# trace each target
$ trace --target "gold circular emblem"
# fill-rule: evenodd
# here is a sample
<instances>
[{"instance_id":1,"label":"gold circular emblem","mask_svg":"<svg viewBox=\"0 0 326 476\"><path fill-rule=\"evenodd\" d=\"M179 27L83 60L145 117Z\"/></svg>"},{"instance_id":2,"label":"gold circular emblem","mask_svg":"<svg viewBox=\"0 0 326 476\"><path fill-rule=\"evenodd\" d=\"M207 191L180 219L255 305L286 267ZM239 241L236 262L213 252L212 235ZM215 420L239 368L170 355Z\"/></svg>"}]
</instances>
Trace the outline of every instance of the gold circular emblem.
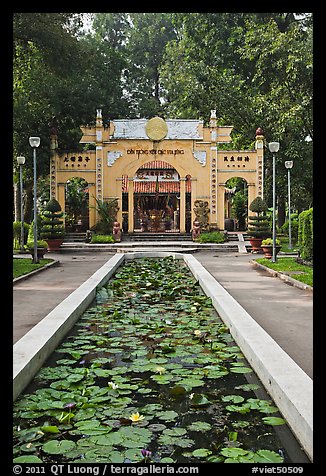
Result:
<instances>
[{"instance_id":1,"label":"gold circular emblem","mask_svg":"<svg viewBox=\"0 0 326 476\"><path fill-rule=\"evenodd\" d=\"M164 139L166 137L168 130L166 122L162 118L158 117L154 117L149 120L146 125L146 133L150 140L157 141Z\"/></svg>"}]
</instances>

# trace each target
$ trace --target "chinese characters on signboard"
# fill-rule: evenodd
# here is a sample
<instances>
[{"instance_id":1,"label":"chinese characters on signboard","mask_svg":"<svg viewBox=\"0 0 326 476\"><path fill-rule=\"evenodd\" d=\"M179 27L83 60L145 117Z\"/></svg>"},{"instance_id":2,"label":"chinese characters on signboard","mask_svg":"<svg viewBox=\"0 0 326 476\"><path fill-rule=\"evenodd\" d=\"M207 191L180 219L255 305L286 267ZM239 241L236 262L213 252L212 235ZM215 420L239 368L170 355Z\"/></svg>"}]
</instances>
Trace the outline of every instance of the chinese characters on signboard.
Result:
<instances>
[{"instance_id":1,"label":"chinese characters on signboard","mask_svg":"<svg viewBox=\"0 0 326 476\"><path fill-rule=\"evenodd\" d=\"M69 165L72 167L76 167L74 166L81 167L82 165L86 168L87 164L90 160L90 159L87 155L86 157L80 156L73 156L69 157L65 156L63 162L64 162L66 167L69 167Z\"/></svg>"},{"instance_id":2,"label":"chinese characters on signboard","mask_svg":"<svg viewBox=\"0 0 326 476\"><path fill-rule=\"evenodd\" d=\"M224 157L224 162L229 162L225 165L227 165L227 167L244 167L247 165L245 164L249 162L249 156L241 157L243 156L238 156L236 157L232 155L231 157L225 156Z\"/></svg>"}]
</instances>

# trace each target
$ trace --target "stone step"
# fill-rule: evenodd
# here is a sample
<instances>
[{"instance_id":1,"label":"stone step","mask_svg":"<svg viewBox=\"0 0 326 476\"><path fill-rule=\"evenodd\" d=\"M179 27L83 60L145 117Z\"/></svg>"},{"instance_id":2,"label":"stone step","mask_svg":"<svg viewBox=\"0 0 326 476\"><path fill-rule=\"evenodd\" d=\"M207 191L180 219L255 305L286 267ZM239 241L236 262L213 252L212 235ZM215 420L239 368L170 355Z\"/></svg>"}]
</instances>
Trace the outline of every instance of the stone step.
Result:
<instances>
[{"instance_id":1,"label":"stone step","mask_svg":"<svg viewBox=\"0 0 326 476\"><path fill-rule=\"evenodd\" d=\"M192 248L184 247L180 248L176 247L159 247L161 246L155 247L146 246L140 248L136 247L135 248L125 247L120 247L115 248L117 253L139 252L149 252L153 251L158 252L163 252L184 253L195 253L201 250L197 247Z\"/></svg>"},{"instance_id":2,"label":"stone step","mask_svg":"<svg viewBox=\"0 0 326 476\"><path fill-rule=\"evenodd\" d=\"M156 241L162 242L171 241L191 241L191 234L189 233L179 234L181 233L129 233L131 234L122 235L122 240L125 241L140 242L149 241L153 242Z\"/></svg>"},{"instance_id":3,"label":"stone step","mask_svg":"<svg viewBox=\"0 0 326 476\"><path fill-rule=\"evenodd\" d=\"M195 243L190 241L186 242L172 242L124 242L109 244L72 243L62 243L60 250L61 252L94 251L116 252L123 249L125 252L130 251L130 252L138 250L147 251L154 250L175 251L176 249L180 252L192 252L188 250L211 250L215 251L228 252L232 251L235 252L239 251L238 244L234 243L210 244L205 244Z\"/></svg>"},{"instance_id":4,"label":"stone step","mask_svg":"<svg viewBox=\"0 0 326 476\"><path fill-rule=\"evenodd\" d=\"M71 233L66 233L64 239L64 243L79 242L85 242L86 237L86 233L78 232L69 232Z\"/></svg>"}]
</instances>

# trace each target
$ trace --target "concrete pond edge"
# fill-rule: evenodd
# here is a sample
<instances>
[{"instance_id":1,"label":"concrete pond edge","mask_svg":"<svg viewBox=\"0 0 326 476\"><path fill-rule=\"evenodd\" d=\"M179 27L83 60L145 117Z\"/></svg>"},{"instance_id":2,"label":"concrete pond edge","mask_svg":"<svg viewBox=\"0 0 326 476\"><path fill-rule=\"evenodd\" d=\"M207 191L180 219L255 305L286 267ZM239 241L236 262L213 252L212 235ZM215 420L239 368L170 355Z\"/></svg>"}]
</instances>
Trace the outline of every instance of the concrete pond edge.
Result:
<instances>
[{"instance_id":1,"label":"concrete pond edge","mask_svg":"<svg viewBox=\"0 0 326 476\"><path fill-rule=\"evenodd\" d=\"M114 274L124 261L146 257L161 257L172 256L176 259L183 259L187 266L198 281L206 295L212 299L212 304L229 329L230 333L285 419L310 460L313 460L313 381L271 337L199 262L193 255L180 253L145 251L143 252L117 253L88 279L57 306L52 311L17 342L13 345L13 396L14 400L22 393L48 358L58 346L82 314L92 303L96 295L97 289L104 285Z\"/></svg>"}]
</instances>

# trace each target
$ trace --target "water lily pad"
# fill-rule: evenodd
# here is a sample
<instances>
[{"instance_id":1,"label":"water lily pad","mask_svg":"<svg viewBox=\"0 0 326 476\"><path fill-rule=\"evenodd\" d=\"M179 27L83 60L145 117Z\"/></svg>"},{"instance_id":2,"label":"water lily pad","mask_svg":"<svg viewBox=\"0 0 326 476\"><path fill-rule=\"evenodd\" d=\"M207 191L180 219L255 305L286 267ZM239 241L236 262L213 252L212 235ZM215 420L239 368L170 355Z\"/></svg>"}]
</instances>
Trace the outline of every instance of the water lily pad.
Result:
<instances>
[{"instance_id":1,"label":"water lily pad","mask_svg":"<svg viewBox=\"0 0 326 476\"><path fill-rule=\"evenodd\" d=\"M238 395L226 395L221 398L223 402L227 402L240 403L244 401L244 398L242 396Z\"/></svg>"},{"instance_id":2,"label":"water lily pad","mask_svg":"<svg viewBox=\"0 0 326 476\"><path fill-rule=\"evenodd\" d=\"M13 462L16 463L28 463L32 464L39 463L43 463L43 461L38 457L34 455L22 455L24 456L19 456L13 459Z\"/></svg>"},{"instance_id":3,"label":"water lily pad","mask_svg":"<svg viewBox=\"0 0 326 476\"><path fill-rule=\"evenodd\" d=\"M83 408L78 410L75 415L74 420L75 421L87 420L91 418L95 415L96 411L96 409L94 408L88 407L90 408Z\"/></svg>"},{"instance_id":4,"label":"water lily pad","mask_svg":"<svg viewBox=\"0 0 326 476\"><path fill-rule=\"evenodd\" d=\"M187 428L191 431L195 431L202 432L210 430L212 427L212 425L210 423L202 421L198 421L191 423Z\"/></svg>"},{"instance_id":5,"label":"water lily pad","mask_svg":"<svg viewBox=\"0 0 326 476\"><path fill-rule=\"evenodd\" d=\"M252 371L252 369L243 366L239 367L234 367L234 366L230 368L230 372L235 373L245 374L246 373L251 373Z\"/></svg>"},{"instance_id":6,"label":"water lily pad","mask_svg":"<svg viewBox=\"0 0 326 476\"><path fill-rule=\"evenodd\" d=\"M148 429L149 430L153 432L159 432L165 429L166 429L166 425L162 424L152 424L147 427Z\"/></svg>"},{"instance_id":7,"label":"water lily pad","mask_svg":"<svg viewBox=\"0 0 326 476\"><path fill-rule=\"evenodd\" d=\"M104 446L109 446L120 445L123 441L123 436L118 432L113 432L102 435L98 435L90 436L89 439L91 442L97 445Z\"/></svg>"},{"instance_id":8,"label":"water lily pad","mask_svg":"<svg viewBox=\"0 0 326 476\"><path fill-rule=\"evenodd\" d=\"M46 443L42 446L42 450L47 453L52 454L64 454L72 450L76 447L76 445L73 441L67 440L60 440L62 441L55 440L51 440Z\"/></svg>"},{"instance_id":9,"label":"water lily pad","mask_svg":"<svg viewBox=\"0 0 326 476\"><path fill-rule=\"evenodd\" d=\"M277 417L263 417L262 419L265 424L276 426L277 425L282 425L286 423L286 422L283 418Z\"/></svg>"},{"instance_id":10,"label":"water lily pad","mask_svg":"<svg viewBox=\"0 0 326 476\"><path fill-rule=\"evenodd\" d=\"M197 394L195 395L194 395L190 402L191 406L206 406L210 404L211 403L210 400L208 400L206 396L202 394Z\"/></svg>"},{"instance_id":11,"label":"water lily pad","mask_svg":"<svg viewBox=\"0 0 326 476\"><path fill-rule=\"evenodd\" d=\"M250 412L250 409L248 405L244 404L242 405L230 405L226 406L226 410L233 412L238 412L243 414L246 413Z\"/></svg>"},{"instance_id":12,"label":"water lily pad","mask_svg":"<svg viewBox=\"0 0 326 476\"><path fill-rule=\"evenodd\" d=\"M165 429L163 432L163 434L170 436L171 436L175 437L184 435L187 433L186 429L177 427L179 428Z\"/></svg>"},{"instance_id":13,"label":"water lily pad","mask_svg":"<svg viewBox=\"0 0 326 476\"><path fill-rule=\"evenodd\" d=\"M20 450L24 452L25 453L35 453L37 451L37 447L34 443L30 442L28 443L24 443L24 444L20 446Z\"/></svg>"},{"instance_id":14,"label":"water lily pad","mask_svg":"<svg viewBox=\"0 0 326 476\"><path fill-rule=\"evenodd\" d=\"M178 413L172 410L166 410L168 411L163 411L157 414L157 417L162 420L169 422L174 420L179 416Z\"/></svg>"},{"instance_id":15,"label":"water lily pad","mask_svg":"<svg viewBox=\"0 0 326 476\"><path fill-rule=\"evenodd\" d=\"M195 387L199 387L204 385L204 381L199 379L191 378L184 378L178 382L179 385L191 388Z\"/></svg>"},{"instance_id":16,"label":"water lily pad","mask_svg":"<svg viewBox=\"0 0 326 476\"><path fill-rule=\"evenodd\" d=\"M185 395L187 391L186 391L185 387L178 385L169 389L169 393L174 397L181 397Z\"/></svg>"},{"instance_id":17,"label":"water lily pad","mask_svg":"<svg viewBox=\"0 0 326 476\"><path fill-rule=\"evenodd\" d=\"M175 463L176 461L169 457L165 457L163 458L158 462L163 463Z\"/></svg>"},{"instance_id":18,"label":"water lily pad","mask_svg":"<svg viewBox=\"0 0 326 476\"><path fill-rule=\"evenodd\" d=\"M281 463L285 460L284 459L281 455L273 451L267 450L258 450L255 455L255 462L260 463Z\"/></svg>"},{"instance_id":19,"label":"water lily pad","mask_svg":"<svg viewBox=\"0 0 326 476\"><path fill-rule=\"evenodd\" d=\"M43 426L39 429L42 429L40 430L46 433L60 433L60 431L57 426Z\"/></svg>"},{"instance_id":20,"label":"water lily pad","mask_svg":"<svg viewBox=\"0 0 326 476\"><path fill-rule=\"evenodd\" d=\"M221 454L226 457L231 458L236 458L240 456L244 456L244 455L248 454L248 451L241 448L233 447L234 448L230 447L231 448L224 448L221 450Z\"/></svg>"},{"instance_id":21,"label":"water lily pad","mask_svg":"<svg viewBox=\"0 0 326 476\"><path fill-rule=\"evenodd\" d=\"M197 458L205 458L213 453L209 450L205 448L200 448L195 450L192 453L193 456Z\"/></svg>"}]
</instances>

